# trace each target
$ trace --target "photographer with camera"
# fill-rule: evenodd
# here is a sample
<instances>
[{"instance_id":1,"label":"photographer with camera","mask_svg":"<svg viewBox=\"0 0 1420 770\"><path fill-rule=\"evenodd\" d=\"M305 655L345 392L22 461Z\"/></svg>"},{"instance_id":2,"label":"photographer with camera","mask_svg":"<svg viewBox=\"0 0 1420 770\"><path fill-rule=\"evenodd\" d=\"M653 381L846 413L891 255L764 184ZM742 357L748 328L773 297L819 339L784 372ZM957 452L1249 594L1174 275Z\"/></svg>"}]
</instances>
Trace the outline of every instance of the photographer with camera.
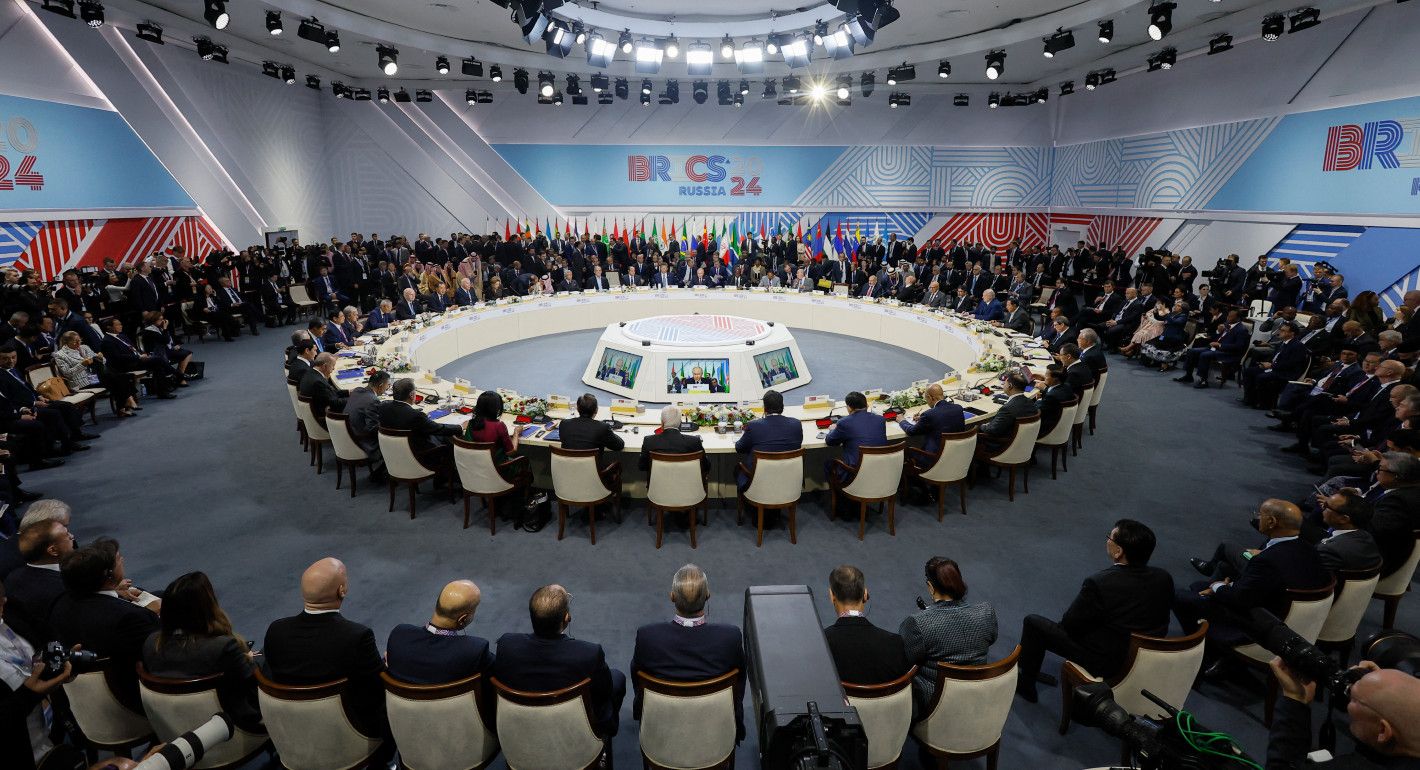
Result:
<instances>
[{"instance_id":1,"label":"photographer with camera","mask_svg":"<svg viewBox=\"0 0 1420 770\"><path fill-rule=\"evenodd\" d=\"M73 664L66 659L58 674L46 677L47 663L35 660L35 649L4 622L6 595L0 583L0 767L16 770L31 770L53 748L46 719L45 700L51 692L73 677Z\"/></svg>"},{"instance_id":2,"label":"photographer with camera","mask_svg":"<svg viewBox=\"0 0 1420 770\"><path fill-rule=\"evenodd\" d=\"M1350 733L1360 745L1357 753L1317 762L1308 759L1312 730L1310 704L1316 693L1316 683L1291 668L1279 657L1272 660L1271 669L1281 688L1283 696L1277 706L1270 734L1266 770L1287 770L1309 766L1332 768L1420 768L1420 680L1404 671L1380 668L1375 662L1364 661L1347 673L1364 674L1351 685L1346 710L1350 720Z\"/></svg>"}]
</instances>

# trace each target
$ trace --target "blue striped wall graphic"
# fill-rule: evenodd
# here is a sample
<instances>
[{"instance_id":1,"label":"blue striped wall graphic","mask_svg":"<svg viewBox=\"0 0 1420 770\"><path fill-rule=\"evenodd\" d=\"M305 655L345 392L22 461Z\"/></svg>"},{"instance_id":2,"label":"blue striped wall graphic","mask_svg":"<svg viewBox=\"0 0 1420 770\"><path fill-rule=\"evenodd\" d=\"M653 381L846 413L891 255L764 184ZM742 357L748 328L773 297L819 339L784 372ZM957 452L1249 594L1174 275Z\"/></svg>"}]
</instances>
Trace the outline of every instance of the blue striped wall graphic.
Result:
<instances>
[{"instance_id":1,"label":"blue striped wall graphic","mask_svg":"<svg viewBox=\"0 0 1420 770\"><path fill-rule=\"evenodd\" d=\"M37 221L21 221L19 222L0 222L0 266L7 266L12 264L20 257L42 228L45 223Z\"/></svg>"},{"instance_id":2,"label":"blue striped wall graphic","mask_svg":"<svg viewBox=\"0 0 1420 770\"><path fill-rule=\"evenodd\" d=\"M1299 224L1268 253L1269 258L1274 259L1285 257L1297 264L1304 276L1310 276L1312 265L1319 261L1334 261L1341 257L1354 241L1365 233L1366 228L1361 226L1316 224Z\"/></svg>"}]
</instances>

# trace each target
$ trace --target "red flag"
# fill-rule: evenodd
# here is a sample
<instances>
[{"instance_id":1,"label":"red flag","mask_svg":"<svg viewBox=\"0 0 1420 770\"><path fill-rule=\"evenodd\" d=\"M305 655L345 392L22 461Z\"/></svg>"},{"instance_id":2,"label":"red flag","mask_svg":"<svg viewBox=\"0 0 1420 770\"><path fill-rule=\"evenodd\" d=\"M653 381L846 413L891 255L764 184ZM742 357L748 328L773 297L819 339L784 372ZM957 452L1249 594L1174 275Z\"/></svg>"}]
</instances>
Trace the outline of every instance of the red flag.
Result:
<instances>
[{"instance_id":1,"label":"red flag","mask_svg":"<svg viewBox=\"0 0 1420 770\"><path fill-rule=\"evenodd\" d=\"M795 235L796 241L802 242L803 233L802 230L802 221L796 224L796 231Z\"/></svg>"},{"instance_id":2,"label":"red flag","mask_svg":"<svg viewBox=\"0 0 1420 770\"><path fill-rule=\"evenodd\" d=\"M613 220L612 240L620 240L619 231L619 223L615 220Z\"/></svg>"},{"instance_id":3,"label":"red flag","mask_svg":"<svg viewBox=\"0 0 1420 770\"><path fill-rule=\"evenodd\" d=\"M814 259L817 261L822 261L824 254L821 247L822 245L822 230L821 223L816 224L814 240Z\"/></svg>"},{"instance_id":4,"label":"red flag","mask_svg":"<svg viewBox=\"0 0 1420 770\"><path fill-rule=\"evenodd\" d=\"M766 240L766 228L765 224L761 221L760 232L760 240Z\"/></svg>"},{"instance_id":5,"label":"red flag","mask_svg":"<svg viewBox=\"0 0 1420 770\"><path fill-rule=\"evenodd\" d=\"M669 235L669 241L673 242L677 240L674 219L672 218L670 226Z\"/></svg>"},{"instance_id":6,"label":"red flag","mask_svg":"<svg viewBox=\"0 0 1420 770\"><path fill-rule=\"evenodd\" d=\"M512 236L510 221L505 217L505 224L504 241L511 240Z\"/></svg>"}]
</instances>

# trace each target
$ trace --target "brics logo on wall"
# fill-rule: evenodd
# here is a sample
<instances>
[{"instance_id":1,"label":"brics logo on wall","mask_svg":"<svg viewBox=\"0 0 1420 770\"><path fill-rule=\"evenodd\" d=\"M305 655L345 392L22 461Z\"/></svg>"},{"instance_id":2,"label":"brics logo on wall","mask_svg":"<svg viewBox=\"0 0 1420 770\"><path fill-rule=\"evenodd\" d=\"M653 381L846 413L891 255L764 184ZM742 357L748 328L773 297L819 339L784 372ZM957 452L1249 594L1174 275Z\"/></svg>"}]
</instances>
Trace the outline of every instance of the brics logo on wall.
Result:
<instances>
[{"instance_id":1,"label":"brics logo on wall","mask_svg":"<svg viewBox=\"0 0 1420 770\"><path fill-rule=\"evenodd\" d=\"M1374 121L1361 124L1344 124L1329 127L1323 159L1323 172L1335 172L1379 169L1420 168L1420 117ZM1420 178L1414 178L1411 185L1411 195L1420 195Z\"/></svg>"},{"instance_id":2,"label":"brics logo on wall","mask_svg":"<svg viewBox=\"0 0 1420 770\"><path fill-rule=\"evenodd\" d=\"M762 193L758 177L762 172L762 163L756 158L734 158L718 154L694 154L682 156L632 154L627 156L628 181L633 183L686 182L677 186L677 195L685 197L757 196Z\"/></svg>"}]
</instances>

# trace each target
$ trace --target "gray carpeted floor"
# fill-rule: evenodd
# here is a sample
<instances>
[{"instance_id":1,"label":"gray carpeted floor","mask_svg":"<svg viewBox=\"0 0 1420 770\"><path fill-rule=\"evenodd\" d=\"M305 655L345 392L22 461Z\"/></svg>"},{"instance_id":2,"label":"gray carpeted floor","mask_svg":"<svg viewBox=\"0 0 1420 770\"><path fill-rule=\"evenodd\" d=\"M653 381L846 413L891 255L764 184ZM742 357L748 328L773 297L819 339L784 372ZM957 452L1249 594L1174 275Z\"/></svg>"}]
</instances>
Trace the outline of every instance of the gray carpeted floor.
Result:
<instances>
[{"instance_id":1,"label":"gray carpeted floor","mask_svg":"<svg viewBox=\"0 0 1420 770\"><path fill-rule=\"evenodd\" d=\"M1057 482L1036 468L1029 493L1008 504L1001 480L971 490L968 516L950 515L940 524L931 509L900 505L896 538L874 520L863 543L856 539L856 522L828 522L821 499L811 498L800 509L798 546L790 546L783 530L767 533L764 548L754 548L752 529L735 527L733 508L716 510L693 552L684 535L673 535L659 552L636 507L621 525L600 526L598 546L589 546L583 527L559 543L552 528L531 535L503 527L495 538L477 526L462 531L460 513L442 497L423 495L418 520L387 511L384 488L366 484L355 499L335 489L333 472L317 477L298 445L280 367L285 329L231 343L196 344L209 376L171 402L148 401L138 420L102 419L103 440L62 469L26 475L26 485L72 502L81 541L106 533L121 540L129 572L140 584L158 589L186 570L206 570L239 631L259 642L272 619L300 611L297 576L310 561L331 554L347 562L352 577L345 615L372 626L381 642L395 623L426 621L439 588L450 579L468 576L483 588L483 602L471 631L494 639L504 631L528 629L526 602L534 587L558 581L574 592L572 634L604 645L611 665L626 669L637 625L669 618L668 588L672 571L689 560L706 568L712 582L711 618L739 624L745 587L752 584L809 584L826 622L832 619L824 582L831 567L848 561L865 569L873 599L869 614L877 624L894 629L922 591L922 563L934 554L961 561L972 599L993 603L1002 622L994 656L1008 653L1028 612L1059 616L1086 575L1107 565L1103 541L1114 520L1128 516L1146 521L1160 537L1155 561L1182 582L1194 579L1186 557L1205 554L1221 538L1249 542L1248 513L1263 496L1301 496L1310 480L1292 458L1275 452L1286 437L1258 430L1269 421L1235 404L1236 389L1195 391L1149 371L1117 362L1100 415L1100 430ZM1044 687L1040 705L1015 701L1002 741L1002 768L1103 766L1118 760L1117 744L1096 731L1075 725L1066 737L1057 736L1058 691ZM1259 688L1206 686L1187 703L1205 726L1234 733L1259 758L1265 751ZM580 371L590 346L573 335L521 346L539 360L500 357L474 381L522 384L533 393L545 360L563 361ZM809 362L826 376L838 366L861 372L861 378L833 382L892 385L883 376L898 360L889 348L881 358ZM615 759L622 768L638 766L636 730L627 701ZM1400 627L1420 629L1420 600L1402 603ZM737 767L757 767L752 735L738 751ZM1370 607L1361 632L1377 630L1380 605ZM906 382L934 372L914 372L895 379ZM916 766L910 747L903 766Z\"/></svg>"}]
</instances>

